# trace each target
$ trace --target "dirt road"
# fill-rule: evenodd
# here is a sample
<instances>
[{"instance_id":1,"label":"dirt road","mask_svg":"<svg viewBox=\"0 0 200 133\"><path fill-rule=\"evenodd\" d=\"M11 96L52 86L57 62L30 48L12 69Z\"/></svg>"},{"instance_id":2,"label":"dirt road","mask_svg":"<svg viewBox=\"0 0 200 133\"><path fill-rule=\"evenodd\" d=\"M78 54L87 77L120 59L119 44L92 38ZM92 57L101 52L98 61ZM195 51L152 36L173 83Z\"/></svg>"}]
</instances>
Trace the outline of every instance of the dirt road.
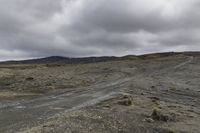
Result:
<instances>
[{"instance_id":1,"label":"dirt road","mask_svg":"<svg viewBox=\"0 0 200 133\"><path fill-rule=\"evenodd\" d=\"M101 84L93 86L87 88L83 88L77 89L78 91L74 90L62 91L64 90L54 92L50 94L48 94L31 99L24 101L26 100L20 100L13 102L4 102L6 103L1 102L0 111L0 132L9 133L15 132L19 129L21 128L25 128L35 126L39 124L52 117L60 112L67 111L71 111L79 109L86 106L90 106L94 104L120 94L120 87L126 82L130 81L131 79L132 78L127 78L125 79L116 81L112 83L108 84Z\"/></svg>"}]
</instances>

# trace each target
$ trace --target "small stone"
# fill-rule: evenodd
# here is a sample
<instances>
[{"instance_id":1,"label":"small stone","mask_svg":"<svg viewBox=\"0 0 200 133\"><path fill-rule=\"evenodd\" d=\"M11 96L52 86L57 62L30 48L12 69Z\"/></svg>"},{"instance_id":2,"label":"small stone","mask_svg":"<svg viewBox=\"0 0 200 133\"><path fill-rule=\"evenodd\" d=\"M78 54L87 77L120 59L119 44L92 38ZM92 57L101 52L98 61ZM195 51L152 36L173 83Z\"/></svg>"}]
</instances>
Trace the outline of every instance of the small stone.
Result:
<instances>
[{"instance_id":1,"label":"small stone","mask_svg":"<svg viewBox=\"0 0 200 133\"><path fill-rule=\"evenodd\" d=\"M102 107L108 108L112 107L108 104L107 104Z\"/></svg>"},{"instance_id":2,"label":"small stone","mask_svg":"<svg viewBox=\"0 0 200 133\"><path fill-rule=\"evenodd\" d=\"M151 118L148 118L144 119L144 122L153 123L155 121Z\"/></svg>"},{"instance_id":3,"label":"small stone","mask_svg":"<svg viewBox=\"0 0 200 133\"><path fill-rule=\"evenodd\" d=\"M151 86L152 89L156 88L154 87L156 86Z\"/></svg>"},{"instance_id":4,"label":"small stone","mask_svg":"<svg viewBox=\"0 0 200 133\"><path fill-rule=\"evenodd\" d=\"M25 79L28 81L31 81L35 79L33 77L29 77Z\"/></svg>"}]
</instances>

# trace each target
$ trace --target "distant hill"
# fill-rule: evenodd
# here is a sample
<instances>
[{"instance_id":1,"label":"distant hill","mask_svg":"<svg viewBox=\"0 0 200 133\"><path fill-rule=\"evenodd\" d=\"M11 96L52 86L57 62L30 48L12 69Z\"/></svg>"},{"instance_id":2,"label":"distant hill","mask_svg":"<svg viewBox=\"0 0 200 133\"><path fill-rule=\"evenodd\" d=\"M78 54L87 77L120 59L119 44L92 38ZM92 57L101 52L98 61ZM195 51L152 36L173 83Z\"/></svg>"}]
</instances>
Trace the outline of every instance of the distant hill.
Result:
<instances>
[{"instance_id":1,"label":"distant hill","mask_svg":"<svg viewBox=\"0 0 200 133\"><path fill-rule=\"evenodd\" d=\"M160 58L172 56L182 55L185 56L200 56L200 52L165 52L163 53L158 53L146 54L138 56L140 59L147 59L156 58Z\"/></svg>"},{"instance_id":2,"label":"distant hill","mask_svg":"<svg viewBox=\"0 0 200 133\"><path fill-rule=\"evenodd\" d=\"M87 63L93 63L98 62L109 61L119 59L116 57L93 57L77 58L72 58L57 56L53 56L49 57L36 59L25 60L17 61L9 61L1 62L0 64L70 64Z\"/></svg>"},{"instance_id":3,"label":"distant hill","mask_svg":"<svg viewBox=\"0 0 200 133\"><path fill-rule=\"evenodd\" d=\"M110 56L96 57L89 57L77 58L73 58L58 56L53 56L44 58L32 59L28 60L14 61L10 61L0 62L0 64L76 64L93 63L99 62L112 61L120 60L141 59L146 59L157 58L161 58L169 56L181 55L190 56L200 56L200 52L166 52L164 53L156 53L141 55L137 56L133 55L129 55L121 57Z\"/></svg>"}]
</instances>

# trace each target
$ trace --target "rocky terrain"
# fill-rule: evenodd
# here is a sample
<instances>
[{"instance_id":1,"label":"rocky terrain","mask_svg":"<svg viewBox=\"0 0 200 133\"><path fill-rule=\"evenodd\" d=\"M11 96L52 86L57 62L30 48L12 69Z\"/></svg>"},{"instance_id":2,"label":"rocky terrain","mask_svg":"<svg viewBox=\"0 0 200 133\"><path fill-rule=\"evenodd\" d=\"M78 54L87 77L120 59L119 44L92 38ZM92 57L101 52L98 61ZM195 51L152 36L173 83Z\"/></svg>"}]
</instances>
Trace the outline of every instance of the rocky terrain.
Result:
<instances>
[{"instance_id":1,"label":"rocky terrain","mask_svg":"<svg viewBox=\"0 0 200 133\"><path fill-rule=\"evenodd\" d=\"M28 133L196 133L200 132L200 61L200 54L197 52L187 52L183 53L163 53L138 56L128 56L119 58L115 57L88 60L81 58L82 62L73 61L67 62L65 58L47 61L48 58L37 60L17 62L8 62L0 63L0 132L7 133L13 133L17 132Z\"/></svg>"}]
</instances>

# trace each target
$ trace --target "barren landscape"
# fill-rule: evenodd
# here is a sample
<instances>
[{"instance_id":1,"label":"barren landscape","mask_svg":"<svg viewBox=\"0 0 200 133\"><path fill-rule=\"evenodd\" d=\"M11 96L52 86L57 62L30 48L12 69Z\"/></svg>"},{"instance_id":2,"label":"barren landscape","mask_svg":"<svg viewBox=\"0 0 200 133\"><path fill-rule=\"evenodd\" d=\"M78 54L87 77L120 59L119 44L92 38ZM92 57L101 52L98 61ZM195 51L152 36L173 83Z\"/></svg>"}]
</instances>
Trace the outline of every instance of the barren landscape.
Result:
<instances>
[{"instance_id":1,"label":"barren landscape","mask_svg":"<svg viewBox=\"0 0 200 133\"><path fill-rule=\"evenodd\" d=\"M87 62L82 61L81 63L65 62L41 62L34 63L34 61L28 62L8 62L0 63L0 132L5 133L13 133L17 132L21 133L200 133L200 127L200 53L196 52L185 52L181 53L163 53L138 56L127 56L119 58L102 59L97 61Z\"/></svg>"}]
</instances>

